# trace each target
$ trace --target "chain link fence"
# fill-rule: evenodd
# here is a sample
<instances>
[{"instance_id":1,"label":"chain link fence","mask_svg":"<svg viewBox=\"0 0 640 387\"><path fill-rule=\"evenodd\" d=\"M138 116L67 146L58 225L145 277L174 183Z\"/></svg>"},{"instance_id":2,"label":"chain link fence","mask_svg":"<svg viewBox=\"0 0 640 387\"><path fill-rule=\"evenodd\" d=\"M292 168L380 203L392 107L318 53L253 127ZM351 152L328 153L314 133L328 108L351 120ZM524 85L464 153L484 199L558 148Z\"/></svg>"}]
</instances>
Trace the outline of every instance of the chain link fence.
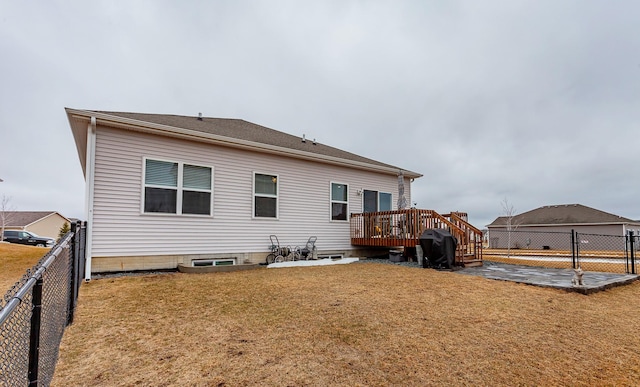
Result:
<instances>
[{"instance_id":1,"label":"chain link fence","mask_svg":"<svg viewBox=\"0 0 640 387\"><path fill-rule=\"evenodd\" d=\"M556 268L581 268L586 271L593 271L638 274L638 249L640 245L640 238L631 231L624 235L607 235L582 233L574 231L566 232L551 232L511 230L512 231L491 231L488 242L489 246L482 251L484 260L515 264Z\"/></svg>"},{"instance_id":2,"label":"chain link fence","mask_svg":"<svg viewBox=\"0 0 640 387\"><path fill-rule=\"evenodd\" d=\"M73 223L69 232L32 268L8 291L0 301L0 387L49 385L53 377L58 356L59 346L66 326L71 324L84 269L84 249L86 229L86 223Z\"/></svg>"}]
</instances>

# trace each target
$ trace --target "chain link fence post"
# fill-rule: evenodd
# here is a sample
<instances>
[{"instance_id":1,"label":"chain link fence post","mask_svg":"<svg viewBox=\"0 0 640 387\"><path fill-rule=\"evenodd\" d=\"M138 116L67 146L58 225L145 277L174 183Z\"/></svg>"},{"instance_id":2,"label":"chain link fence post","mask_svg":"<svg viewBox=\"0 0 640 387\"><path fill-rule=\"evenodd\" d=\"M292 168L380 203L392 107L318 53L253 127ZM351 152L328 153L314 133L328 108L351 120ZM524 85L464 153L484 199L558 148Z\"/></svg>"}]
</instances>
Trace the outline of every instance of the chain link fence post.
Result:
<instances>
[{"instance_id":1,"label":"chain link fence post","mask_svg":"<svg viewBox=\"0 0 640 387\"><path fill-rule=\"evenodd\" d=\"M634 233L631 229L628 233L628 238L630 246L630 256L631 270L631 274L636 274L635 253L636 244L635 241Z\"/></svg>"},{"instance_id":2,"label":"chain link fence post","mask_svg":"<svg viewBox=\"0 0 640 387\"><path fill-rule=\"evenodd\" d=\"M28 374L29 386L38 386L38 379L40 340L41 317L42 313L42 301L43 279L38 278L32 290L32 313L30 323L29 357Z\"/></svg>"},{"instance_id":3,"label":"chain link fence post","mask_svg":"<svg viewBox=\"0 0 640 387\"><path fill-rule=\"evenodd\" d=\"M73 233L73 237L70 241L70 253L72 254L71 261L71 270L69 300L69 310L66 324L67 326L73 323L74 314L77 301L79 287L78 284L78 254L79 250L78 225L77 221L76 222L71 223L71 232Z\"/></svg>"},{"instance_id":4,"label":"chain link fence post","mask_svg":"<svg viewBox=\"0 0 640 387\"><path fill-rule=\"evenodd\" d=\"M571 240L570 242L571 246L572 264L572 268L575 269L577 268L577 261L576 242L577 238L576 237L576 233L574 229L572 229L571 232Z\"/></svg>"}]
</instances>

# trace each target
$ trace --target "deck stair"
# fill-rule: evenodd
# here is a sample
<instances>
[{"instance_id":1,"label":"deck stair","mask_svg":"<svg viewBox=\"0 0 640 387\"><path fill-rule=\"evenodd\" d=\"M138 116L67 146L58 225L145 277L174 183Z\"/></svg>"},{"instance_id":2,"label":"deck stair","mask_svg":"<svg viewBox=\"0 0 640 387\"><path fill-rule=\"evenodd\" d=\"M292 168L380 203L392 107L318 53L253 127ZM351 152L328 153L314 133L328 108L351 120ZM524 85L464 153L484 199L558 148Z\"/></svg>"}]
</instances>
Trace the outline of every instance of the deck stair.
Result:
<instances>
[{"instance_id":1,"label":"deck stair","mask_svg":"<svg viewBox=\"0 0 640 387\"><path fill-rule=\"evenodd\" d=\"M425 229L439 228L448 230L458 241L455 260L456 265L467 267L482 265L482 232L467 222L467 213L457 212L452 212L448 214L442 215L432 210L411 208L402 210L365 213L351 213L350 223L351 244L355 246L397 247L401 246L412 248L419 244L419 237Z\"/></svg>"}]
</instances>

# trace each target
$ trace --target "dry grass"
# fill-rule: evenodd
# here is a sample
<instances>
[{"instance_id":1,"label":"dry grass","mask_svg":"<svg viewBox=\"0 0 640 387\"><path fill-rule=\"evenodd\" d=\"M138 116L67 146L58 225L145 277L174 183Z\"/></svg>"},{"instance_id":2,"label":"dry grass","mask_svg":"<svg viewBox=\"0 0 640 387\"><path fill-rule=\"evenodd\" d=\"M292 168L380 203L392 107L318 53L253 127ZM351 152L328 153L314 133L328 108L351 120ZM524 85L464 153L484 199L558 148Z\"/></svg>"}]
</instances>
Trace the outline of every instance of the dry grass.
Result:
<instances>
[{"instance_id":1,"label":"dry grass","mask_svg":"<svg viewBox=\"0 0 640 387\"><path fill-rule=\"evenodd\" d=\"M0 243L0 297L23 276L27 270L35 265L41 257L42 257L50 250L49 248L35 247L9 243Z\"/></svg>"},{"instance_id":2,"label":"dry grass","mask_svg":"<svg viewBox=\"0 0 640 387\"><path fill-rule=\"evenodd\" d=\"M637 385L640 375L640 282L588 296L560 291L445 272L369 263L336 266L258 270L230 273L156 275L95 280L82 286L75 322L65 333L54 381L55 386L79 385L218 386L259 385L303 386L356 385Z\"/></svg>"}]
</instances>

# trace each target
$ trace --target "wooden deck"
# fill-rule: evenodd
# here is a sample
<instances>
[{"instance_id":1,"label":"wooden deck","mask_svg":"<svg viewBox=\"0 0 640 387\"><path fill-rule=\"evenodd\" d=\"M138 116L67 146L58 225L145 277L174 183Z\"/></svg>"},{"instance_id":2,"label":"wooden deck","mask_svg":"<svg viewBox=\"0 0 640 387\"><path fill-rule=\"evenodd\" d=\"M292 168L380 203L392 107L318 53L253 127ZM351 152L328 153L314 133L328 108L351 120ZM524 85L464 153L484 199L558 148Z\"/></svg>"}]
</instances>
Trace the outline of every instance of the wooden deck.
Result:
<instances>
[{"instance_id":1,"label":"wooden deck","mask_svg":"<svg viewBox=\"0 0 640 387\"><path fill-rule=\"evenodd\" d=\"M350 226L351 244L357 246L394 247L414 247L419 244L419 238L424 230L436 228L448 230L458 241L456 252L456 264L462 266L482 265L482 232L467 222L467 217L465 213L453 212L443 215L431 210L411 208L402 210L367 213L352 213L350 219Z\"/></svg>"}]
</instances>

